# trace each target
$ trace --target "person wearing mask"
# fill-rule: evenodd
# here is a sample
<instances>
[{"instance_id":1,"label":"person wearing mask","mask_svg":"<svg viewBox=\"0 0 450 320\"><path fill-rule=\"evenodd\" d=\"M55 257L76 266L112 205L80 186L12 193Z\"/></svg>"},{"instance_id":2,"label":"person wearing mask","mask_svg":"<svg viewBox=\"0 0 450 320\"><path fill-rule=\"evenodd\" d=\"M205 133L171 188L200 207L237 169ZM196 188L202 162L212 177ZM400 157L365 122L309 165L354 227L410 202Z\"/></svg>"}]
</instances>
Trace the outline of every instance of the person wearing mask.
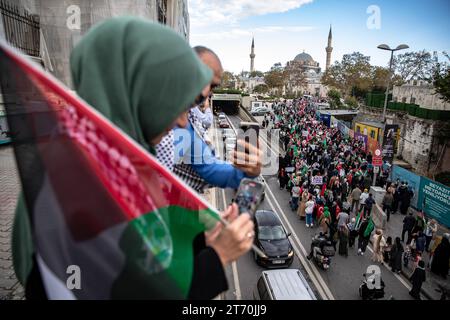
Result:
<instances>
[{"instance_id":1,"label":"person wearing mask","mask_svg":"<svg viewBox=\"0 0 450 320\"><path fill-rule=\"evenodd\" d=\"M404 237L406 232L407 234L407 242L405 243L409 244L411 242L412 236L412 232L416 222L415 217L414 219L413 214L411 211L403 220L403 227L402 232L401 241L404 242Z\"/></svg>"},{"instance_id":2,"label":"person wearing mask","mask_svg":"<svg viewBox=\"0 0 450 320\"><path fill-rule=\"evenodd\" d=\"M402 269L402 257L404 250L399 237L396 237L394 245L392 246L391 253L391 268L392 272L396 272L396 273L400 274Z\"/></svg>"},{"instance_id":3,"label":"person wearing mask","mask_svg":"<svg viewBox=\"0 0 450 320\"><path fill-rule=\"evenodd\" d=\"M186 125L189 108L201 92L211 81L212 73L198 58L183 38L167 27L138 18L120 17L107 20L91 29L77 44L72 52L70 60L74 88L79 96L133 139L146 151L155 154L155 147L175 124ZM204 233L200 232L191 245L194 253L193 261L184 261L193 269L188 299L211 299L228 288L224 267L250 250L254 239L254 226L248 214L238 215L238 207L234 204L222 214L229 222L227 226L218 223L213 230L215 233L206 246ZM19 201L16 212L13 234L13 257L15 270L20 283L26 283L25 292L27 299L48 299L46 289L43 284L41 270L38 266L32 240L26 234L29 230L28 211L24 201ZM165 275L152 274L145 263L127 258L111 289L111 298L126 299L167 299L174 298L175 292L169 292L158 284ZM121 241L130 241L130 236L135 240L134 253L139 254L147 246L134 225L129 225L122 235ZM101 248L101 250L121 250L118 248ZM125 287L133 290L120 290ZM53 258L57 260L57 252Z\"/></svg>"},{"instance_id":4,"label":"person wearing mask","mask_svg":"<svg viewBox=\"0 0 450 320\"><path fill-rule=\"evenodd\" d=\"M434 237L437 231L437 221L434 219L430 219L427 224L426 227L425 232L426 242L425 249L428 253L429 252L429 248L431 241Z\"/></svg>"},{"instance_id":5,"label":"person wearing mask","mask_svg":"<svg viewBox=\"0 0 450 320\"><path fill-rule=\"evenodd\" d=\"M421 300L420 295L422 284L426 281L425 262L422 260L420 260L412 275L410 276L409 280L410 280L412 284L412 288L409 292L409 294L417 300Z\"/></svg>"},{"instance_id":6,"label":"person wearing mask","mask_svg":"<svg viewBox=\"0 0 450 320\"><path fill-rule=\"evenodd\" d=\"M238 141L238 145L242 147L242 151L233 152L233 164L217 159L214 152L205 139L204 128L205 117L201 116L199 109L204 106L211 112L208 106L208 97L213 89L220 84L223 73L223 69L219 58L213 51L205 47L199 46L194 48L201 61L213 71L213 78L211 82L201 94L201 99L189 113L189 121L185 127L176 127L173 133L173 140L165 139L156 147L160 155L159 160L169 168L173 165L173 172L180 176L190 187L202 194L205 188L213 187L237 189L243 178L254 178L260 175L261 169L261 151L256 148L248 142ZM249 150L249 154L243 152L244 148ZM174 154L172 158L164 154Z\"/></svg>"},{"instance_id":7,"label":"person wearing mask","mask_svg":"<svg viewBox=\"0 0 450 320\"><path fill-rule=\"evenodd\" d=\"M389 222L392 209L393 200L394 200L392 193L391 193L389 189L384 196L382 201L383 211L386 213L387 217L387 222Z\"/></svg>"}]
</instances>

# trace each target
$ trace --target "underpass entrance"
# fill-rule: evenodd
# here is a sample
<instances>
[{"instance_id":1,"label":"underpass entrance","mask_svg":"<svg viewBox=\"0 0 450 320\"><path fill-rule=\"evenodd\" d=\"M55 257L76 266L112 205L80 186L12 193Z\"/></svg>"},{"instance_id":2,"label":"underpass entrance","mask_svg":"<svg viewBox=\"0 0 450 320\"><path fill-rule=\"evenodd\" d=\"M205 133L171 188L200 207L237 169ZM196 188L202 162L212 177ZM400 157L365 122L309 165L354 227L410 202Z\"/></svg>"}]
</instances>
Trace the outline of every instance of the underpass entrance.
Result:
<instances>
[{"instance_id":1,"label":"underpass entrance","mask_svg":"<svg viewBox=\"0 0 450 320\"><path fill-rule=\"evenodd\" d=\"M215 115L219 114L217 113L223 112L228 115L239 115L239 107L241 103L241 95L237 94L214 94L212 97L212 109Z\"/></svg>"}]
</instances>

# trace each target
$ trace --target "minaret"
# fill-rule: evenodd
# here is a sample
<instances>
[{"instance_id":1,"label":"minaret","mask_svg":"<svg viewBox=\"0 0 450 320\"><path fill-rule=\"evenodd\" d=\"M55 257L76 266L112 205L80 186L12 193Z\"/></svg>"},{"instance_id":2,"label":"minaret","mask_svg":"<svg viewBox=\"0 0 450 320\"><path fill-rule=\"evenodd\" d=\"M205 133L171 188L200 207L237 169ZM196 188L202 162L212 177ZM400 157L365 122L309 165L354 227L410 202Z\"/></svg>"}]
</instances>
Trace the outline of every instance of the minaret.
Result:
<instances>
[{"instance_id":1,"label":"minaret","mask_svg":"<svg viewBox=\"0 0 450 320\"><path fill-rule=\"evenodd\" d=\"M329 67L331 62L331 54L333 49L332 44L332 29L330 24L330 29L328 39L328 46L326 48L327 57L326 58L326 71Z\"/></svg>"},{"instance_id":2,"label":"minaret","mask_svg":"<svg viewBox=\"0 0 450 320\"><path fill-rule=\"evenodd\" d=\"M252 42L250 58L251 58L250 67L250 72L254 72L255 71L254 68L254 60L255 56L254 49L254 38L252 38Z\"/></svg>"}]
</instances>

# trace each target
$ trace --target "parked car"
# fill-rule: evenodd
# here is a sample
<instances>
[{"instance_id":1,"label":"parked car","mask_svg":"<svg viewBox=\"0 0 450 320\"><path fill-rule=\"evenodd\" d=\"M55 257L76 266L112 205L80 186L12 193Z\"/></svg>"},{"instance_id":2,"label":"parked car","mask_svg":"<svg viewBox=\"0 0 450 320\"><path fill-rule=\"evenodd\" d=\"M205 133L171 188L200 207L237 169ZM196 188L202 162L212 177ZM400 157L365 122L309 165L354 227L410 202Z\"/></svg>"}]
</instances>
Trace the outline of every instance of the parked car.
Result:
<instances>
[{"instance_id":1,"label":"parked car","mask_svg":"<svg viewBox=\"0 0 450 320\"><path fill-rule=\"evenodd\" d=\"M219 123L219 127L222 128L230 128L230 126L227 120L225 119L226 120L221 120Z\"/></svg>"},{"instance_id":2,"label":"parked car","mask_svg":"<svg viewBox=\"0 0 450 320\"><path fill-rule=\"evenodd\" d=\"M277 270L263 271L257 282L256 286L253 291L253 298L256 300L317 300L316 296L299 269L285 269L283 270Z\"/></svg>"},{"instance_id":3,"label":"parked car","mask_svg":"<svg viewBox=\"0 0 450 320\"><path fill-rule=\"evenodd\" d=\"M257 264L267 268L279 268L288 267L292 264L294 256L293 248L288 238L291 234L287 234L278 216L275 212L267 210L259 210L254 214L255 234L255 245L265 254L262 258L254 252L254 257Z\"/></svg>"},{"instance_id":4,"label":"parked car","mask_svg":"<svg viewBox=\"0 0 450 320\"><path fill-rule=\"evenodd\" d=\"M256 108L251 110L251 114L255 116L265 115L267 113L271 111L266 107L258 107Z\"/></svg>"}]
</instances>

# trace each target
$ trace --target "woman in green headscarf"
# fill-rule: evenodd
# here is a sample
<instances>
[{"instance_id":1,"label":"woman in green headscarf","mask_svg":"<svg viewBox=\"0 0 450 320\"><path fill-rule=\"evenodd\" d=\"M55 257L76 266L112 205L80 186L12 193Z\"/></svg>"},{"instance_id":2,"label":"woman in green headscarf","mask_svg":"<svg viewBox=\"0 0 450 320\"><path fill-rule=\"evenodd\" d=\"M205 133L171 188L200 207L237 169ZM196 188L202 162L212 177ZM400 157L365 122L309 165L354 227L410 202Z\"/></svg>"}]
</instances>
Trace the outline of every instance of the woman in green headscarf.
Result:
<instances>
[{"instance_id":1,"label":"woman in green headscarf","mask_svg":"<svg viewBox=\"0 0 450 320\"><path fill-rule=\"evenodd\" d=\"M202 63L186 41L169 28L139 18L123 17L108 20L91 29L73 50L71 57L71 68L74 87L77 94L150 152L155 153L153 148L174 125L184 126L187 121L187 111L205 87L209 86L212 76L211 70ZM233 221L227 227L217 226L215 230L216 234L206 248L202 232L195 246L194 271L189 297L208 299L227 289L227 283L223 267L249 250L253 242L253 224L248 215L237 216L237 208L235 204L224 213ZM14 267L19 280L25 286L27 298L46 298L35 256L27 210L21 196L17 207L13 233L13 251Z\"/></svg>"}]
</instances>

